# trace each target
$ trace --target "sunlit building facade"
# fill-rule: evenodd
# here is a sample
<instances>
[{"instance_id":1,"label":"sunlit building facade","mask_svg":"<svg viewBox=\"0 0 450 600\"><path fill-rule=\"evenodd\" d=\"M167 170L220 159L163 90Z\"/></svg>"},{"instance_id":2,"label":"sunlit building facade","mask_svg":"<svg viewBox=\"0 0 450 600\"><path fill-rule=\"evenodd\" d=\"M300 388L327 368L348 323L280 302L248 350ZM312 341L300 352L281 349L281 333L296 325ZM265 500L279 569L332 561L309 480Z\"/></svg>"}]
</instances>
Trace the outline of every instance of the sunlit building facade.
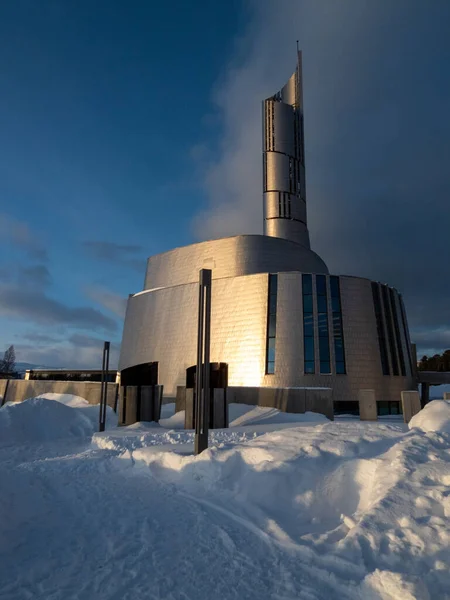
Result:
<instances>
[{"instance_id":1,"label":"sunlit building facade","mask_svg":"<svg viewBox=\"0 0 450 600\"><path fill-rule=\"evenodd\" d=\"M129 297L119 364L120 370L148 363L157 363L158 382L164 385L164 397L174 397L178 386L186 383L186 369L196 363L198 273L201 268L212 268L211 361L228 364L228 381L230 386L273 387L331 387L336 409L349 409L348 402L357 402L361 389L374 389L381 412L396 412L401 391L415 388L415 371L404 304L400 294L392 287L357 277L330 275L324 261L311 250L307 224L301 56L299 52L297 69L282 90L263 102L263 181L264 235L244 235L202 242L173 250L148 258L144 290Z\"/></svg>"}]
</instances>

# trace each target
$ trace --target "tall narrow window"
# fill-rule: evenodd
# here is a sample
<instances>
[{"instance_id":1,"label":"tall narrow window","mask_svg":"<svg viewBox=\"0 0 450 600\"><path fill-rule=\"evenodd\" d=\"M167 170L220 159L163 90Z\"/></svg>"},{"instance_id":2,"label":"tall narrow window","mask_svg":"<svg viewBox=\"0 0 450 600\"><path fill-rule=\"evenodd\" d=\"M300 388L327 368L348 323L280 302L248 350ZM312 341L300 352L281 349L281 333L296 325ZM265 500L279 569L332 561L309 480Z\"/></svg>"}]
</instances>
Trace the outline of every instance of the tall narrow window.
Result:
<instances>
[{"instance_id":1,"label":"tall narrow window","mask_svg":"<svg viewBox=\"0 0 450 600\"><path fill-rule=\"evenodd\" d=\"M383 317L380 298L379 291L379 286L376 282L372 282L372 291L377 328L381 362L383 375L390 375L389 362L388 360L387 347L383 324Z\"/></svg>"},{"instance_id":2,"label":"tall narrow window","mask_svg":"<svg viewBox=\"0 0 450 600\"><path fill-rule=\"evenodd\" d=\"M339 276L330 276L330 286L332 310L333 334L334 341L335 361L336 374L346 374L346 369L345 354L343 328L341 302Z\"/></svg>"},{"instance_id":3,"label":"tall narrow window","mask_svg":"<svg viewBox=\"0 0 450 600\"><path fill-rule=\"evenodd\" d=\"M312 274L306 274L302 276L303 317L304 349L304 374L315 374L314 342L314 331L313 308Z\"/></svg>"},{"instance_id":4,"label":"tall narrow window","mask_svg":"<svg viewBox=\"0 0 450 600\"><path fill-rule=\"evenodd\" d=\"M399 370L394 333L392 312L389 300L388 287L385 285L381 285L383 301L385 318L386 320L387 330L393 373L394 377L399 375Z\"/></svg>"},{"instance_id":5,"label":"tall narrow window","mask_svg":"<svg viewBox=\"0 0 450 600\"><path fill-rule=\"evenodd\" d=\"M393 317L394 328L398 351L400 368L400 372L402 376L406 376L405 360L404 358L403 347L400 333L400 329L398 315L397 304L395 300L395 296L396 292L391 288L389 288L389 292Z\"/></svg>"},{"instance_id":6,"label":"tall narrow window","mask_svg":"<svg viewBox=\"0 0 450 600\"><path fill-rule=\"evenodd\" d=\"M268 309L267 332L266 363L266 374L274 374L275 370L275 353L276 331L276 320L277 298L277 274L269 274L268 299Z\"/></svg>"},{"instance_id":7,"label":"tall narrow window","mask_svg":"<svg viewBox=\"0 0 450 600\"><path fill-rule=\"evenodd\" d=\"M409 331L407 322L406 313L404 305L402 296L400 294L398 295L401 312L404 336L407 349L409 366L411 375L415 374L414 373L412 356L411 349Z\"/></svg>"},{"instance_id":8,"label":"tall narrow window","mask_svg":"<svg viewBox=\"0 0 450 600\"><path fill-rule=\"evenodd\" d=\"M316 275L316 297L318 321L319 347L320 373L323 374L327 374L331 373L329 338L328 317L327 295L326 280L325 275Z\"/></svg>"}]
</instances>

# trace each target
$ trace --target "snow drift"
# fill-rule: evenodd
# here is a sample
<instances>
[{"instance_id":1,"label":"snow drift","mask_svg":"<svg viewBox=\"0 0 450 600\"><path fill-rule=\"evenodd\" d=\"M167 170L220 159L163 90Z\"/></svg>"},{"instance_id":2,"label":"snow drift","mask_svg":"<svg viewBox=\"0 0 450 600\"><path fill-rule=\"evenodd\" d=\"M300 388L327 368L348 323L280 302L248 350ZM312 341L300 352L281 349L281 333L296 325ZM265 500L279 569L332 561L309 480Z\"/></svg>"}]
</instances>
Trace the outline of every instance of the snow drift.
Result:
<instances>
[{"instance_id":1,"label":"snow drift","mask_svg":"<svg viewBox=\"0 0 450 600\"><path fill-rule=\"evenodd\" d=\"M94 430L91 420L77 410L64 405L64 404L43 398L32 398L20 403L9 403L0 408L0 446L23 444L32 444L38 442L50 441L63 438L75 438L91 436Z\"/></svg>"},{"instance_id":2,"label":"snow drift","mask_svg":"<svg viewBox=\"0 0 450 600\"><path fill-rule=\"evenodd\" d=\"M409 425L410 429L417 428L427 432L438 432L450 434L450 402L443 400L434 400L425 405L425 407L410 420Z\"/></svg>"}]
</instances>

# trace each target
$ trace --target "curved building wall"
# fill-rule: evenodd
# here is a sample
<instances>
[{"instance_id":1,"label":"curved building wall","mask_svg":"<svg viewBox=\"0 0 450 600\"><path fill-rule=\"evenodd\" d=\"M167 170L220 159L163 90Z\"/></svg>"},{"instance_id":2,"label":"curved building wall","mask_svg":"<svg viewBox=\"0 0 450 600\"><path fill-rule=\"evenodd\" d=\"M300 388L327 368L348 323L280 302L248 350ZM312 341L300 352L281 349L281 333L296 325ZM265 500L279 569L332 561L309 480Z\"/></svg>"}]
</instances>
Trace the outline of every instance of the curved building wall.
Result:
<instances>
[{"instance_id":1,"label":"curved building wall","mask_svg":"<svg viewBox=\"0 0 450 600\"><path fill-rule=\"evenodd\" d=\"M194 282L198 282L198 273L201 268L212 268L213 279L242 276L256 273L286 271L302 271L322 273L328 273L328 269L322 259L312 251L300 245L290 241L261 235L242 235L208 241L174 249L167 252L149 257L147 264L147 269L144 287L145 290Z\"/></svg>"},{"instance_id":2,"label":"curved building wall","mask_svg":"<svg viewBox=\"0 0 450 600\"><path fill-rule=\"evenodd\" d=\"M306 286L301 272L283 272L276 275L276 299L270 303L276 312L276 328L271 322L269 304L269 273L213 280L212 292L211 361L229 363L229 386L332 387L334 401L358 400L359 389L375 389L377 400L400 400L400 391L416 387L409 352L408 335L401 312L401 299L395 290L360 278L342 276L338 278L340 297L338 315L332 294L332 280L329 276L311 275L311 298L305 298ZM159 361L159 382L164 385L165 396L174 396L178 385L184 385L186 368L196 363L197 282L142 293L129 298L120 361L120 369L145 362ZM380 347L384 342L389 373L384 376ZM336 341L343 333L344 373ZM325 279L326 301L318 300L318 284ZM379 294L381 312L377 315L374 302L374 291ZM328 360L322 356L326 345L329 352ZM323 342L324 326L329 337ZM274 355L269 357L269 344L274 350ZM273 373L269 373L272 364L269 359L274 359ZM394 375L395 362L398 367L398 375ZM307 329L313 341L306 339ZM329 373L320 373L324 365ZM405 364L402 375L401 356ZM313 356L307 356L313 345ZM305 307L312 312L305 316ZM313 362L313 373L308 372Z\"/></svg>"}]
</instances>

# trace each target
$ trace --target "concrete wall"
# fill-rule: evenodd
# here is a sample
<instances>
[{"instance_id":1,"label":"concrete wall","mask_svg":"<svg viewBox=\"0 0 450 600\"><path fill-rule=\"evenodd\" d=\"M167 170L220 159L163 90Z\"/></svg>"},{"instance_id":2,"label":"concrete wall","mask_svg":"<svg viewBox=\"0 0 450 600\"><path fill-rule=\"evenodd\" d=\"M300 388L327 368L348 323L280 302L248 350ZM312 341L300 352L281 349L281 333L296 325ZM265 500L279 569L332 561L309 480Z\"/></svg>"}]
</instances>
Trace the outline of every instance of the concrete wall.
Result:
<instances>
[{"instance_id":1,"label":"concrete wall","mask_svg":"<svg viewBox=\"0 0 450 600\"><path fill-rule=\"evenodd\" d=\"M8 381L10 380L4 379L0 379L0 407L6 401L5 399L5 395L8 385Z\"/></svg>"},{"instance_id":2,"label":"concrete wall","mask_svg":"<svg viewBox=\"0 0 450 600\"><path fill-rule=\"evenodd\" d=\"M366 389L359 391L359 406L360 420L376 421L378 417L377 414L377 406L376 401L375 390Z\"/></svg>"},{"instance_id":3,"label":"concrete wall","mask_svg":"<svg viewBox=\"0 0 450 600\"><path fill-rule=\"evenodd\" d=\"M100 404L100 398L101 382L76 382L32 380L10 380L6 395L6 402L19 402L46 393L52 393L71 394L79 396L85 399L91 404ZM110 407L114 408L116 403L116 396L118 388L117 384L113 383L108 383L107 396L107 402Z\"/></svg>"},{"instance_id":4,"label":"concrete wall","mask_svg":"<svg viewBox=\"0 0 450 600\"><path fill-rule=\"evenodd\" d=\"M332 395L332 390L328 388L284 388L286 389L263 387L234 387L232 386L227 388L226 394L227 404L236 403L274 408L284 412L295 413L303 413L307 411L320 413L326 415L330 420L334 419ZM192 390L186 390L185 395L179 387L177 397L176 412L184 409L187 402L192 413ZM187 422L188 428L192 428L192 419L189 417Z\"/></svg>"},{"instance_id":5,"label":"concrete wall","mask_svg":"<svg viewBox=\"0 0 450 600\"><path fill-rule=\"evenodd\" d=\"M418 413L421 409L420 399L419 392L415 390L409 391L402 391L401 394L402 405L404 421L405 423L409 423L409 422L414 415Z\"/></svg>"},{"instance_id":6,"label":"concrete wall","mask_svg":"<svg viewBox=\"0 0 450 600\"><path fill-rule=\"evenodd\" d=\"M444 392L443 397L444 400L450 400L450 392Z\"/></svg>"}]
</instances>

